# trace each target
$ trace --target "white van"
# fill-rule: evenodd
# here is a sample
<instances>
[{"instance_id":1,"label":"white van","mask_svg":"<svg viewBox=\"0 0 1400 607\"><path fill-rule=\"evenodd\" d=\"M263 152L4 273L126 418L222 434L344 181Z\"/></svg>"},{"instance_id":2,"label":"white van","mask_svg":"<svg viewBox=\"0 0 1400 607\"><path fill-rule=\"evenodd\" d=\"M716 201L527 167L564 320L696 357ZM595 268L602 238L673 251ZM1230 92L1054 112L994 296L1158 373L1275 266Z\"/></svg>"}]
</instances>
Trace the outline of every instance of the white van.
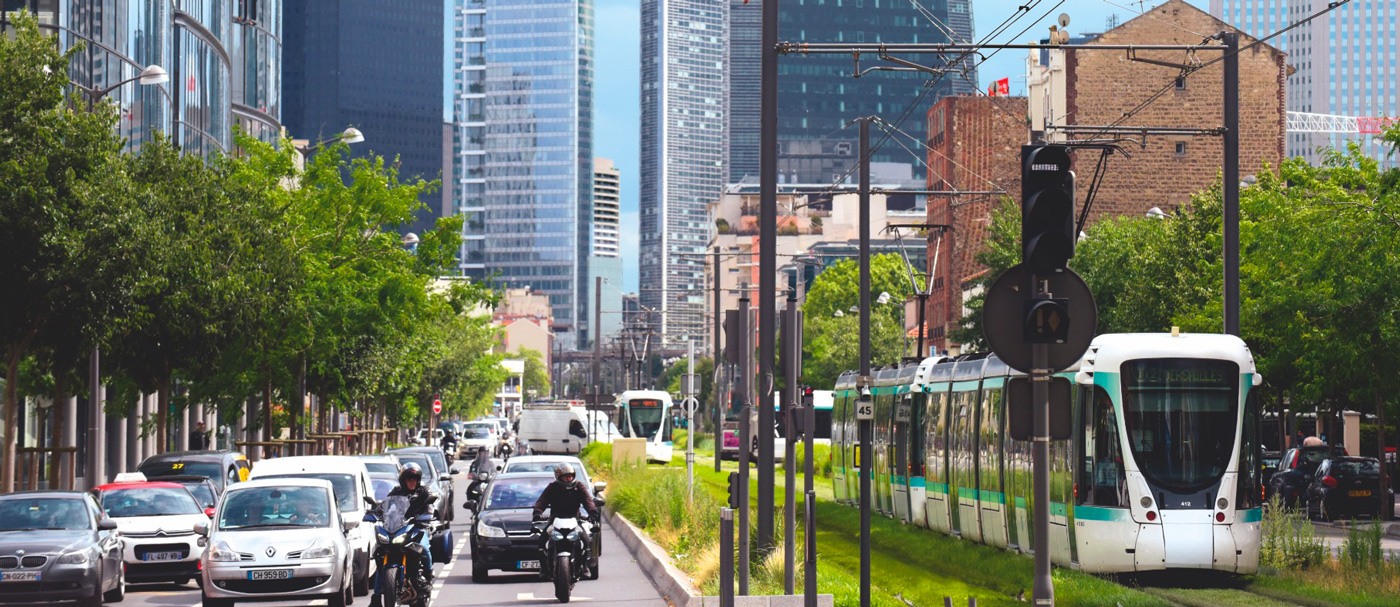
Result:
<instances>
[{"instance_id":1,"label":"white van","mask_svg":"<svg viewBox=\"0 0 1400 607\"><path fill-rule=\"evenodd\" d=\"M373 485L363 459L347 456L298 456L263 460L254 464L248 480L286 478L319 478L330 482L343 520L362 521L367 510L374 508ZM346 533L347 542L354 549L352 585L356 596L369 595L369 564L375 545L373 525L360 525Z\"/></svg>"},{"instance_id":2,"label":"white van","mask_svg":"<svg viewBox=\"0 0 1400 607\"><path fill-rule=\"evenodd\" d=\"M587 426L588 422L587 413L583 408L570 406L564 403L532 403L526 405L519 418L518 437L527 442L532 452L538 454L561 454L570 455L577 454L588 442ZM597 416L605 416L601 412Z\"/></svg>"}]
</instances>

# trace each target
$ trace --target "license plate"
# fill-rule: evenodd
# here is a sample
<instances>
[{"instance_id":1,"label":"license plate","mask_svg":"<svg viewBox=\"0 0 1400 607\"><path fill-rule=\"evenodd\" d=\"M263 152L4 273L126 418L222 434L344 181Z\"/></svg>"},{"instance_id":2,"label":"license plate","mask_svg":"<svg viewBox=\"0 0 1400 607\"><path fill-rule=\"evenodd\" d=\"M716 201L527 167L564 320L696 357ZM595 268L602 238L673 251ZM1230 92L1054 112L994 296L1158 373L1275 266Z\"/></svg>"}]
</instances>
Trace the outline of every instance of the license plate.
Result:
<instances>
[{"instance_id":1,"label":"license plate","mask_svg":"<svg viewBox=\"0 0 1400 607\"><path fill-rule=\"evenodd\" d=\"M20 571L18 572L8 572L0 573L0 581L10 582L11 581L41 581L41 572L35 571Z\"/></svg>"},{"instance_id":2,"label":"license plate","mask_svg":"<svg viewBox=\"0 0 1400 607\"><path fill-rule=\"evenodd\" d=\"M1367 497L1371 496L1371 490L1360 490L1358 491L1350 491L1349 494L1350 497Z\"/></svg>"},{"instance_id":3,"label":"license plate","mask_svg":"<svg viewBox=\"0 0 1400 607\"><path fill-rule=\"evenodd\" d=\"M289 579L293 577L293 569L274 569L272 570L256 570L248 572L248 579L253 581L266 580L278 580Z\"/></svg>"},{"instance_id":4,"label":"license plate","mask_svg":"<svg viewBox=\"0 0 1400 607\"><path fill-rule=\"evenodd\" d=\"M172 561L184 559L184 553L171 551L173 552L150 552L146 553L143 560L147 562L166 561Z\"/></svg>"},{"instance_id":5,"label":"license plate","mask_svg":"<svg viewBox=\"0 0 1400 607\"><path fill-rule=\"evenodd\" d=\"M523 560L518 562L518 569L532 569L536 570L540 569L540 561L536 560Z\"/></svg>"}]
</instances>

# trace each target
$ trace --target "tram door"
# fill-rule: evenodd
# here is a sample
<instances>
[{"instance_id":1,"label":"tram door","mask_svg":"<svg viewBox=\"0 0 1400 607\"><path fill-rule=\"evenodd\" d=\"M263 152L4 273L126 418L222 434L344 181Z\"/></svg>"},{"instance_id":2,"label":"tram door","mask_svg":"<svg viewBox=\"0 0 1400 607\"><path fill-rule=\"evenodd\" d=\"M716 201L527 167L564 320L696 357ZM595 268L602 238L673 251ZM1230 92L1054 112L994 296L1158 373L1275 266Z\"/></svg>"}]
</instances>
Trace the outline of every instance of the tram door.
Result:
<instances>
[{"instance_id":1,"label":"tram door","mask_svg":"<svg viewBox=\"0 0 1400 607\"><path fill-rule=\"evenodd\" d=\"M939 384L927 395L929 416L927 422L927 454L925 472L927 501L926 506L927 525L933 530L946 533L951 532L949 508L949 450L948 425L949 395L946 384Z\"/></svg>"},{"instance_id":2,"label":"tram door","mask_svg":"<svg viewBox=\"0 0 1400 607\"><path fill-rule=\"evenodd\" d=\"M954 384L953 394L952 461L950 468L950 487L952 522L952 531L967 539L980 542L981 536L977 513L976 490L977 484L975 462L977 407L977 382L962 382Z\"/></svg>"},{"instance_id":3,"label":"tram door","mask_svg":"<svg viewBox=\"0 0 1400 607\"><path fill-rule=\"evenodd\" d=\"M983 381L982 405L979 410L978 455L978 500L983 543L1002 548L1007 545L1007 536L1002 479L1001 420L1004 407L1002 386L1005 380L1001 378L992 378Z\"/></svg>"},{"instance_id":4,"label":"tram door","mask_svg":"<svg viewBox=\"0 0 1400 607\"><path fill-rule=\"evenodd\" d=\"M900 385L894 398L894 419L892 436L893 444L892 496L894 517L905 523L911 522L910 495L911 480L909 452L910 433L913 411L913 395L908 392L908 387Z\"/></svg>"},{"instance_id":5,"label":"tram door","mask_svg":"<svg viewBox=\"0 0 1400 607\"><path fill-rule=\"evenodd\" d=\"M928 416L928 396L920 387L909 395L912 406L910 420L907 425L907 433L909 442L907 459L908 469L910 514L908 520L919 526L928 527L926 512L926 463L925 458L926 420Z\"/></svg>"},{"instance_id":6,"label":"tram door","mask_svg":"<svg viewBox=\"0 0 1400 607\"><path fill-rule=\"evenodd\" d=\"M890 436L892 415L893 387L880 385L887 372L877 372L875 394L875 418L873 426L874 444L872 481L872 509L887 516L892 514L889 477L892 471L892 460L890 450Z\"/></svg>"},{"instance_id":7,"label":"tram door","mask_svg":"<svg viewBox=\"0 0 1400 607\"><path fill-rule=\"evenodd\" d=\"M839 503L846 503L848 499L845 488L846 464L844 435L842 424L845 413L845 400L844 391L839 389L834 393L831 426L831 443L833 447L832 455L833 491L835 501Z\"/></svg>"},{"instance_id":8,"label":"tram door","mask_svg":"<svg viewBox=\"0 0 1400 607\"><path fill-rule=\"evenodd\" d=\"M1004 413L1001 422L1004 459L1004 472L1003 476L1008 536L1008 545L1019 549L1024 552L1030 552L1033 547L1030 532L1032 527L1033 511L1030 506L1030 498L1032 490L1031 442L1012 440L1009 433L1009 419Z\"/></svg>"}]
</instances>

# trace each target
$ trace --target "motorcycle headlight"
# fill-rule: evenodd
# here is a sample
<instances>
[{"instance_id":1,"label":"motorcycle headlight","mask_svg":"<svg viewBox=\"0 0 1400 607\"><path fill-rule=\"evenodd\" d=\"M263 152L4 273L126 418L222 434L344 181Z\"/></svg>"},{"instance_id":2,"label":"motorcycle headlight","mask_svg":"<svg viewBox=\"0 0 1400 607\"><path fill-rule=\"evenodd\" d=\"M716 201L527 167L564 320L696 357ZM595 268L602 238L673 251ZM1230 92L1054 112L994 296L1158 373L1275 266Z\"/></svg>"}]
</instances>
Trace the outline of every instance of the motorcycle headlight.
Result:
<instances>
[{"instance_id":1,"label":"motorcycle headlight","mask_svg":"<svg viewBox=\"0 0 1400 607\"><path fill-rule=\"evenodd\" d=\"M65 565L86 565L92 560L86 551L80 551L62 555L57 561L58 564Z\"/></svg>"},{"instance_id":2,"label":"motorcycle headlight","mask_svg":"<svg viewBox=\"0 0 1400 607\"><path fill-rule=\"evenodd\" d=\"M506 532L503 528L494 526L487 524L483 521L478 524L478 534L483 537L503 538L507 536Z\"/></svg>"},{"instance_id":3,"label":"motorcycle headlight","mask_svg":"<svg viewBox=\"0 0 1400 607\"><path fill-rule=\"evenodd\" d=\"M209 559L213 562L238 562L242 558L229 545L222 541L215 544L209 551Z\"/></svg>"},{"instance_id":4,"label":"motorcycle headlight","mask_svg":"<svg viewBox=\"0 0 1400 607\"><path fill-rule=\"evenodd\" d=\"M564 539L564 535L558 531L551 531L551 539L555 541L561 541Z\"/></svg>"},{"instance_id":5,"label":"motorcycle headlight","mask_svg":"<svg viewBox=\"0 0 1400 607\"><path fill-rule=\"evenodd\" d=\"M405 543L408 537L408 534L402 534L392 539L391 543L395 545L401 545Z\"/></svg>"},{"instance_id":6,"label":"motorcycle headlight","mask_svg":"<svg viewBox=\"0 0 1400 607\"><path fill-rule=\"evenodd\" d=\"M383 528L378 528L375 533L376 539L378 543L387 543L390 541L390 537L387 532Z\"/></svg>"},{"instance_id":7,"label":"motorcycle headlight","mask_svg":"<svg viewBox=\"0 0 1400 607\"><path fill-rule=\"evenodd\" d=\"M489 474L482 472L478 473L476 477L478 481L487 481L489 478Z\"/></svg>"},{"instance_id":8,"label":"motorcycle headlight","mask_svg":"<svg viewBox=\"0 0 1400 607\"><path fill-rule=\"evenodd\" d=\"M302 559L308 559L331 558L335 556L336 552L334 544L324 540L316 542L311 548L304 550L301 556Z\"/></svg>"},{"instance_id":9,"label":"motorcycle headlight","mask_svg":"<svg viewBox=\"0 0 1400 607\"><path fill-rule=\"evenodd\" d=\"M580 538L580 534L578 530L574 530L569 533L567 537L568 541L576 541Z\"/></svg>"}]
</instances>

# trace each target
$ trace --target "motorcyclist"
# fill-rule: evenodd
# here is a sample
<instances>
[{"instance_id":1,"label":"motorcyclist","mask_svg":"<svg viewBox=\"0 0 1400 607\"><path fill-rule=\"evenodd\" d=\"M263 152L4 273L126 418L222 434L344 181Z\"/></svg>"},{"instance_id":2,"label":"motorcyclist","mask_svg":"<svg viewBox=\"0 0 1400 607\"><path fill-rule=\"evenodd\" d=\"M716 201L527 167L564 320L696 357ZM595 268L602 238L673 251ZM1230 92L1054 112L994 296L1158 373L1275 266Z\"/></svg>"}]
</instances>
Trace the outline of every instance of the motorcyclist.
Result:
<instances>
[{"instance_id":1,"label":"motorcyclist","mask_svg":"<svg viewBox=\"0 0 1400 607\"><path fill-rule=\"evenodd\" d=\"M554 467L555 481L547 485L533 507L533 520L544 520L543 511L547 508L550 512L550 524L557 518L576 517L581 507L587 514L587 520L595 524L599 519L599 511L588 489L582 482L577 480L573 466L565 461ZM592 564L590 533L587 525L580 525L581 542L585 552L583 562Z\"/></svg>"},{"instance_id":2,"label":"motorcyclist","mask_svg":"<svg viewBox=\"0 0 1400 607\"><path fill-rule=\"evenodd\" d=\"M409 505L405 515L405 520L412 520L423 514L432 514L432 496L422 484L422 471L418 464L410 462L405 465L399 474L399 484L388 493L388 497L402 496L408 498ZM427 582L432 582L434 576L432 570L433 566L431 552L429 543L432 533L428 532L423 534L422 544L424 548L424 562L421 569Z\"/></svg>"},{"instance_id":3,"label":"motorcyclist","mask_svg":"<svg viewBox=\"0 0 1400 607\"><path fill-rule=\"evenodd\" d=\"M490 453L485 449L479 449L476 454L476 457L470 465L469 474L474 475L479 472L485 472L489 473L494 472L494 467L492 463Z\"/></svg>"}]
</instances>

